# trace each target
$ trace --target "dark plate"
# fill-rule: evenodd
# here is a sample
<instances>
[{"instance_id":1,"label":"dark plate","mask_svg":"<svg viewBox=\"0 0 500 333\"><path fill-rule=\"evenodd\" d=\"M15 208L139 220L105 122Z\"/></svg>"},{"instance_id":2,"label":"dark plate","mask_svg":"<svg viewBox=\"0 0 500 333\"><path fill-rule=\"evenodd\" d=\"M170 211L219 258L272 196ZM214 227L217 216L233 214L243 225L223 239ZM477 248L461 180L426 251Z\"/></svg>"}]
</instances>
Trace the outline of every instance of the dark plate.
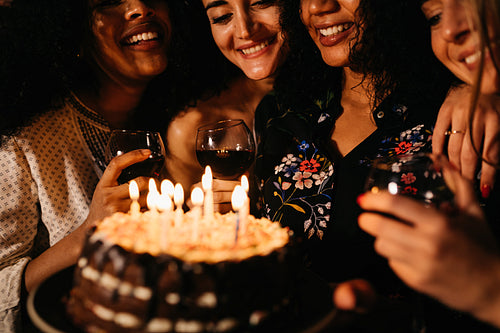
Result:
<instances>
[{"instance_id":1,"label":"dark plate","mask_svg":"<svg viewBox=\"0 0 500 333\"><path fill-rule=\"evenodd\" d=\"M285 311L273 315L258 326L250 328L241 333L266 332L313 333L324 331L325 327L330 327L338 312L331 306L331 291L327 284L322 280L310 272L305 272L299 279L297 286L297 296L293 306L293 311ZM72 285L74 265L53 275L32 291L29 295L27 303L28 314L33 325L40 331L44 333L83 333L81 329L75 327L66 314L65 302Z\"/></svg>"}]
</instances>

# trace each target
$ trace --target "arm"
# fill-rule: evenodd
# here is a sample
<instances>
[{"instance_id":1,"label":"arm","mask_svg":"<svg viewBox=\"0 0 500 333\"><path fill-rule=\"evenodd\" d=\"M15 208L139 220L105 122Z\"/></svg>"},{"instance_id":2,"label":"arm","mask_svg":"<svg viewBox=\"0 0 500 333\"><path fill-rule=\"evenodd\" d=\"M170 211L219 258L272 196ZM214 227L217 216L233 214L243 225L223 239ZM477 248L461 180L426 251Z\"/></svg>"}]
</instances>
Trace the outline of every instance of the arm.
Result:
<instances>
[{"instance_id":1,"label":"arm","mask_svg":"<svg viewBox=\"0 0 500 333\"><path fill-rule=\"evenodd\" d=\"M439 112L433 136L433 152L437 154L446 153L451 161L462 173L466 178L473 180L476 175L479 159L473 147L469 131L469 113L471 94L471 88L467 84L450 91ZM473 126L473 140L478 152L489 161L498 163L500 151L500 97L492 95L481 95L474 115ZM495 183L496 168L483 161L481 165L481 176L480 185L483 196L487 197ZM445 135L447 130L459 131L460 133Z\"/></svg>"},{"instance_id":2,"label":"arm","mask_svg":"<svg viewBox=\"0 0 500 333\"><path fill-rule=\"evenodd\" d=\"M122 170L128 166L146 159L151 152L148 150L136 150L114 158L106 169L95 190L92 200L88 217L77 229L67 236L62 239L44 252L39 256L30 261L25 272L25 284L28 291L56 272L60 270L75 264L80 254L86 236L89 229L100 220L118 211L124 212L128 211L131 203L128 190L128 184L118 185L117 180ZM144 178L136 178L140 191L145 191L148 187L148 179Z\"/></svg>"},{"instance_id":3,"label":"arm","mask_svg":"<svg viewBox=\"0 0 500 333\"><path fill-rule=\"evenodd\" d=\"M458 212L444 213L434 208L425 207L419 202L407 197L390 195L386 191L378 194L367 193L359 198L359 204L366 212L359 216L359 224L362 229L376 237L375 248L378 253L387 258L391 267L399 277L411 287L421 292L431 295L450 307L469 312L478 318L500 327L500 258L498 248L485 220L480 207L475 198L471 184L456 172L447 168L447 172L456 196ZM374 212L390 214L394 217L383 215Z\"/></svg>"}]
</instances>

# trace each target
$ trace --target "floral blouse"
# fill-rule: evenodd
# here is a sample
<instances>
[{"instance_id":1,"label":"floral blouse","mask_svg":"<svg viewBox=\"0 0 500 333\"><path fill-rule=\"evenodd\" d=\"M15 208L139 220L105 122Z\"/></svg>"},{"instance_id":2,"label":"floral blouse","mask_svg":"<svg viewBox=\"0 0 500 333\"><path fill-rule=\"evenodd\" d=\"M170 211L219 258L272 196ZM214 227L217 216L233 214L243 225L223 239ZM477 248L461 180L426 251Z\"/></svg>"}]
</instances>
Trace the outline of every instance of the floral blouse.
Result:
<instances>
[{"instance_id":1,"label":"floral blouse","mask_svg":"<svg viewBox=\"0 0 500 333\"><path fill-rule=\"evenodd\" d=\"M263 100L256 113L256 128L258 136L258 153L255 170L262 197L260 207L262 214L291 228L304 246L308 266L329 281L338 281L350 278L377 276L377 271L386 265L380 265L384 260L373 252L373 239L358 227L357 220L360 210L356 203L357 196L363 192L370 165L375 157L417 153L431 150L432 129L439 105L427 105L425 101L409 104L404 102L396 94L386 99L372 113L378 128L359 145L344 157L338 155L330 140L335 123L336 116L342 112L339 99L331 92L325 99L318 101L309 109L298 112L294 110L281 111L276 105L275 96L269 95Z\"/></svg>"}]
</instances>

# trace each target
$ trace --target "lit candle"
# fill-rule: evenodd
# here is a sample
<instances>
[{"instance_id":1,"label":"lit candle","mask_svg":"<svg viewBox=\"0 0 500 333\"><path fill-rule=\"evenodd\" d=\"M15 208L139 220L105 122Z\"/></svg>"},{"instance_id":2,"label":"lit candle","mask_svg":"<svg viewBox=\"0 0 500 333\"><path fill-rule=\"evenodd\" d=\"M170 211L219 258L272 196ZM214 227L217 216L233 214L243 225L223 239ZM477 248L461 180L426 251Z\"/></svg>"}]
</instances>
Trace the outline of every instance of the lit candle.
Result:
<instances>
[{"instance_id":1,"label":"lit candle","mask_svg":"<svg viewBox=\"0 0 500 333\"><path fill-rule=\"evenodd\" d=\"M158 213L159 195L158 189L157 189L155 180L151 178L149 181L149 191L147 197L147 202L148 208L152 214L153 218L157 218Z\"/></svg>"},{"instance_id":2,"label":"lit candle","mask_svg":"<svg viewBox=\"0 0 500 333\"><path fill-rule=\"evenodd\" d=\"M245 198L246 194L244 189L240 186L242 185L236 185L232 193L231 203L236 216L236 221L235 240L235 244L237 243L240 225L241 217L241 212L244 205Z\"/></svg>"},{"instance_id":3,"label":"lit candle","mask_svg":"<svg viewBox=\"0 0 500 333\"><path fill-rule=\"evenodd\" d=\"M158 208L161 212L165 214L170 212L173 211L173 205L172 198L174 194L174 187L173 183L169 180L166 179L161 182L161 191L160 198L158 206Z\"/></svg>"},{"instance_id":4,"label":"lit candle","mask_svg":"<svg viewBox=\"0 0 500 333\"><path fill-rule=\"evenodd\" d=\"M181 183L180 185L179 183L175 185L174 190L174 202L176 206L175 215L175 224L178 225L181 223L183 215L183 208L182 208L184 201L184 193Z\"/></svg>"},{"instance_id":5,"label":"lit candle","mask_svg":"<svg viewBox=\"0 0 500 333\"><path fill-rule=\"evenodd\" d=\"M160 248L162 252L166 253L168 243L169 227L171 224L171 218L170 213L173 212L173 205L172 199L174 195L174 187L173 183L169 180L163 180L160 187L161 189L161 193L159 199L158 208L161 214L161 220L160 243Z\"/></svg>"},{"instance_id":6,"label":"lit candle","mask_svg":"<svg viewBox=\"0 0 500 333\"><path fill-rule=\"evenodd\" d=\"M191 193L191 201L193 205L192 211L193 217L193 221L194 225L193 230L193 240L196 240L198 237L198 227L201 215L201 207L203 203L204 197L204 195L202 189L198 187L195 187Z\"/></svg>"},{"instance_id":7,"label":"lit candle","mask_svg":"<svg viewBox=\"0 0 500 333\"><path fill-rule=\"evenodd\" d=\"M173 200L174 194L174 185L170 180L166 179L161 182L161 193L169 196L171 200ZM173 206L172 209L173 211Z\"/></svg>"},{"instance_id":8,"label":"lit candle","mask_svg":"<svg viewBox=\"0 0 500 333\"><path fill-rule=\"evenodd\" d=\"M246 232L248 216L250 215L250 201L248 196L249 188L249 183L248 179L246 175L241 176L241 186L245 192L245 199L244 204L240 212L241 217L240 220L240 228L244 234L245 231Z\"/></svg>"},{"instance_id":9,"label":"lit candle","mask_svg":"<svg viewBox=\"0 0 500 333\"><path fill-rule=\"evenodd\" d=\"M210 166L206 165L205 172L202 177L202 185L205 192L204 211L204 216L207 222L213 220L214 208L212 185L213 179L211 170Z\"/></svg>"},{"instance_id":10,"label":"lit candle","mask_svg":"<svg viewBox=\"0 0 500 333\"><path fill-rule=\"evenodd\" d=\"M140 209L141 209L140 205L138 201L139 197L139 191L138 186L135 180L132 180L129 185L129 194L132 201L130 209L130 214L131 214L133 218L138 218L140 214Z\"/></svg>"}]
</instances>

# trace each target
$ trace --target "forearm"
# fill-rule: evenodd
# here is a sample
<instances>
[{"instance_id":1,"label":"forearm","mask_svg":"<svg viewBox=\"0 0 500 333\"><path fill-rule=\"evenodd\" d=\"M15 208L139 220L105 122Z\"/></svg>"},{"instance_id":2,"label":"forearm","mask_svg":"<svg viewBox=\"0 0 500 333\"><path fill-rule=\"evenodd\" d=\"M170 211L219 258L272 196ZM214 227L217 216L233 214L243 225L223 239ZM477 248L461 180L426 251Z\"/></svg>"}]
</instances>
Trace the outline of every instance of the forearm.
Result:
<instances>
[{"instance_id":1,"label":"forearm","mask_svg":"<svg viewBox=\"0 0 500 333\"><path fill-rule=\"evenodd\" d=\"M483 284L483 299L479 300L478 304L471 312L474 316L481 320L489 323L498 328L500 328L500 286L499 288L500 280L500 257L497 256L491 267L491 274L485 278L485 282Z\"/></svg>"},{"instance_id":2,"label":"forearm","mask_svg":"<svg viewBox=\"0 0 500 333\"><path fill-rule=\"evenodd\" d=\"M76 263L81 252L81 248L83 244L85 235L84 231L79 229L61 240L53 246L48 249L39 256L31 261L26 268L25 275L25 286L28 292L32 290L36 286L55 273Z\"/></svg>"}]
</instances>

